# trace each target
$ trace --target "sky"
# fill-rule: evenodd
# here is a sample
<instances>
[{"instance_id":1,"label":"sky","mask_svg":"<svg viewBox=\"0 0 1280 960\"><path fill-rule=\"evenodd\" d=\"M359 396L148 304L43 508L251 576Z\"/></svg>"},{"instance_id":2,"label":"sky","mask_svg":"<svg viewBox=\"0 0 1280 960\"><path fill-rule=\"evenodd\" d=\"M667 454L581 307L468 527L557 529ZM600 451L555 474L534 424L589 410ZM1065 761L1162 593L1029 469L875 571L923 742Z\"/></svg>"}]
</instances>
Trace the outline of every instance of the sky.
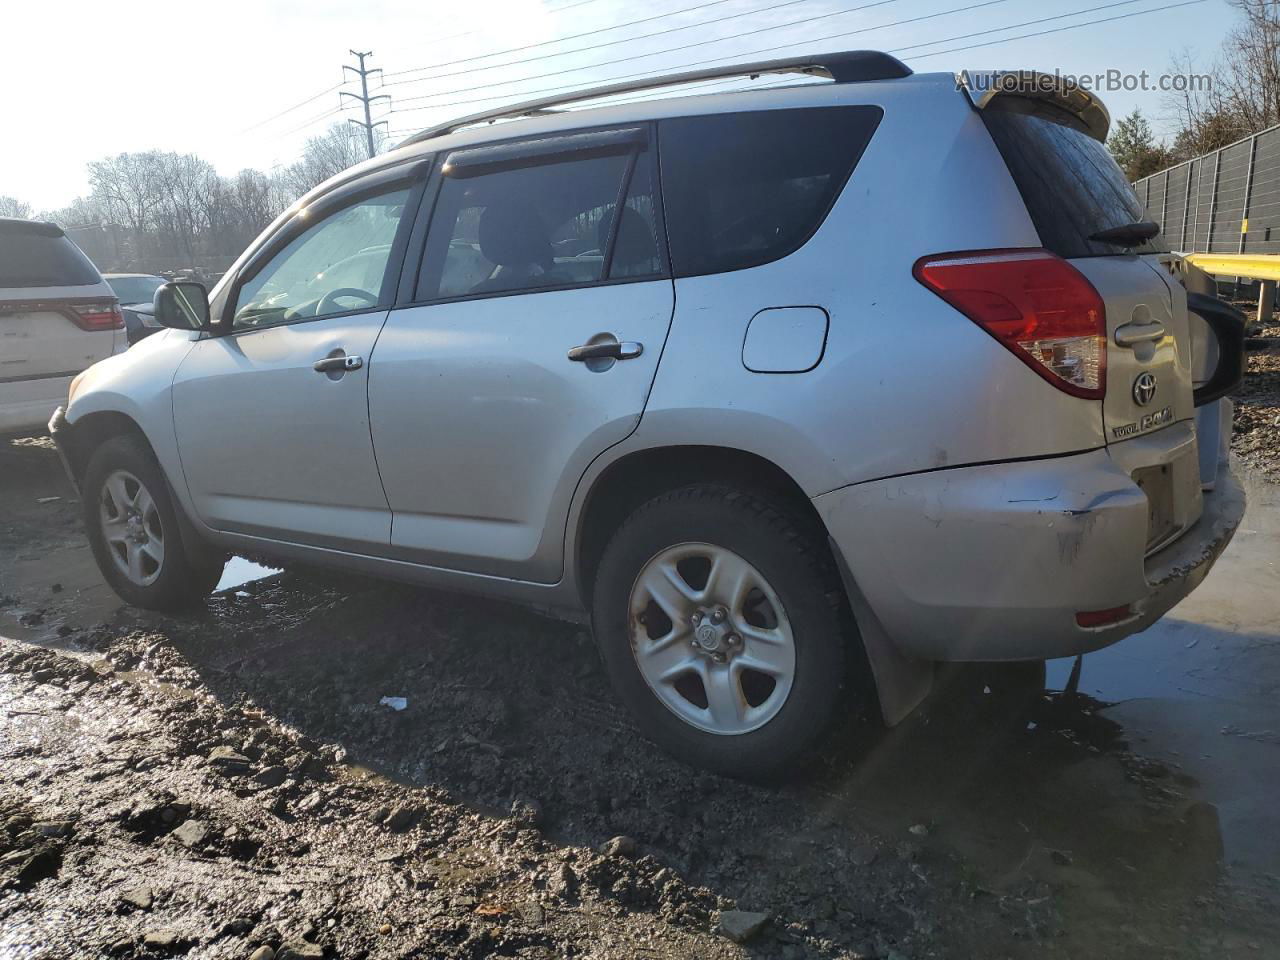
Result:
<instances>
[{"instance_id":1,"label":"sky","mask_svg":"<svg viewBox=\"0 0 1280 960\"><path fill-rule=\"evenodd\" d=\"M6 136L0 144L0 193L28 202L38 211L55 209L88 192L87 162L120 152L155 149L199 154L228 176L247 166L267 170L296 160L306 137L343 118L360 115L353 101L338 94L359 89L341 65L355 63L349 49L373 51L367 65L386 71L371 82L392 99L375 104L374 117L385 115L395 139L436 122L567 87L588 86L631 75L837 49L893 50L916 71L1029 68L1075 74L1167 72L1173 55L1187 51L1207 67L1236 16L1225 0L1204 0L1162 11L1177 0L748 0L468 0L448 4L418 0L232 0L200 5L173 0L47 0L11 3L4 12L6 96L0 109ZM1161 134L1171 129L1164 93L1119 90L1100 92L1115 118L1139 106ZM1119 17L1107 22L1021 39L1021 35Z\"/></svg>"}]
</instances>

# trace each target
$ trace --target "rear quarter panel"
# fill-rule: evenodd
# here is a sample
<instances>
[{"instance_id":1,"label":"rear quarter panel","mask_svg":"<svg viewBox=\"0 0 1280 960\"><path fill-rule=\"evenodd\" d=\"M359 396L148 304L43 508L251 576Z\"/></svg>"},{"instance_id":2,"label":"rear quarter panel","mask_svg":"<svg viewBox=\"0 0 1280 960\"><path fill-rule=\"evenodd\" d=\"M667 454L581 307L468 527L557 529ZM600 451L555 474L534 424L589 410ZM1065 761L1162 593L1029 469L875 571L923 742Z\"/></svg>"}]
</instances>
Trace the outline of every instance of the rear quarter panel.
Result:
<instances>
[{"instance_id":1,"label":"rear quarter panel","mask_svg":"<svg viewBox=\"0 0 1280 960\"><path fill-rule=\"evenodd\" d=\"M926 75L893 82L799 88L767 101L767 106L869 103L884 108L881 125L826 220L805 246L777 262L728 273L677 280L675 321L641 425L630 441L611 452L618 457L639 447L692 443L731 446L759 454L779 465L812 497L860 481L969 463L1039 457L1094 448L1102 444L1101 406L1055 390L965 317L916 282L911 269L921 255L956 250L1039 246L1039 239L1012 180L980 119L948 76ZM823 361L809 373L753 374L741 362L743 337L751 317L762 308L817 305L830 313L830 329ZM761 103L735 101L736 108L762 108ZM724 110L710 101L707 112Z\"/></svg>"}]
</instances>

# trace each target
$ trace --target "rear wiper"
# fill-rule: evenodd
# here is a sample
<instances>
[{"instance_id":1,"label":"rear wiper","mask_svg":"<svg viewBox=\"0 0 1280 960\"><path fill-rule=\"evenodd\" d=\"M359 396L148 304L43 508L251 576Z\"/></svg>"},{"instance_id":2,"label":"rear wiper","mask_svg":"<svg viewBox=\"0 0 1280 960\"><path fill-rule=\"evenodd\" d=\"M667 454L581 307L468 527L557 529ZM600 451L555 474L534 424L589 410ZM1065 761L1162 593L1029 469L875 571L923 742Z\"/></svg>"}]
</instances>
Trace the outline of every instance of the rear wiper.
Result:
<instances>
[{"instance_id":1,"label":"rear wiper","mask_svg":"<svg viewBox=\"0 0 1280 960\"><path fill-rule=\"evenodd\" d=\"M1111 244L1126 248L1136 247L1152 239L1160 233L1159 225L1151 221L1144 220L1099 231L1088 237L1092 241Z\"/></svg>"}]
</instances>

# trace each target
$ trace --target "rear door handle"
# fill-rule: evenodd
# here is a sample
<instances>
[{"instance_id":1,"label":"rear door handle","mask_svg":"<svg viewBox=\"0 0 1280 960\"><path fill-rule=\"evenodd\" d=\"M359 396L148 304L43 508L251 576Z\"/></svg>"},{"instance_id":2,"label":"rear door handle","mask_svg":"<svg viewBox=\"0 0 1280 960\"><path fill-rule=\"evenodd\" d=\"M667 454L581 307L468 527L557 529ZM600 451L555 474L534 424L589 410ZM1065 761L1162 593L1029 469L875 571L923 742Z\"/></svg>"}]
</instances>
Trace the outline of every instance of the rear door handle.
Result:
<instances>
[{"instance_id":1,"label":"rear door handle","mask_svg":"<svg viewBox=\"0 0 1280 960\"><path fill-rule=\"evenodd\" d=\"M1114 335L1115 343L1122 347L1131 347L1142 342L1160 340L1166 335L1166 329L1163 323L1157 320L1151 320L1150 322L1139 324L1131 322L1117 328Z\"/></svg>"},{"instance_id":2,"label":"rear door handle","mask_svg":"<svg viewBox=\"0 0 1280 960\"><path fill-rule=\"evenodd\" d=\"M325 373L336 372L342 372L359 369L363 366L363 359L358 356L339 355L324 358L315 362L312 368L317 372Z\"/></svg>"},{"instance_id":3,"label":"rear door handle","mask_svg":"<svg viewBox=\"0 0 1280 960\"><path fill-rule=\"evenodd\" d=\"M595 359L605 359L622 360L631 359L641 356L643 352L643 345L638 342L628 342L607 341L582 345L569 349L567 356L570 361L582 362Z\"/></svg>"}]
</instances>

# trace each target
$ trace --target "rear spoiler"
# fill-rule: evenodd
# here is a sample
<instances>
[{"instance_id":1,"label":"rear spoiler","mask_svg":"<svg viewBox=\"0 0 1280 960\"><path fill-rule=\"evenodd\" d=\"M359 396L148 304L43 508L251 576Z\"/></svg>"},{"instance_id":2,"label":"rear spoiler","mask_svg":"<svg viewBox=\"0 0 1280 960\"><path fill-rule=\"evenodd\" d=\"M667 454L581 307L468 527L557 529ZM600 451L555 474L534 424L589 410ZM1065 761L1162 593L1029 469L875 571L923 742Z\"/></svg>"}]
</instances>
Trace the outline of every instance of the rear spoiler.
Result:
<instances>
[{"instance_id":1,"label":"rear spoiler","mask_svg":"<svg viewBox=\"0 0 1280 960\"><path fill-rule=\"evenodd\" d=\"M59 238L65 235L62 229L54 223L50 222L11 218L0 218L0 234L11 235L18 235L25 234Z\"/></svg>"},{"instance_id":2,"label":"rear spoiler","mask_svg":"<svg viewBox=\"0 0 1280 960\"><path fill-rule=\"evenodd\" d=\"M963 90L977 109L1004 109L1043 117L1078 129L1100 142L1105 142L1111 122L1109 111L1100 99L1082 88L1070 77L1033 71L966 71L956 74L957 86Z\"/></svg>"}]
</instances>

